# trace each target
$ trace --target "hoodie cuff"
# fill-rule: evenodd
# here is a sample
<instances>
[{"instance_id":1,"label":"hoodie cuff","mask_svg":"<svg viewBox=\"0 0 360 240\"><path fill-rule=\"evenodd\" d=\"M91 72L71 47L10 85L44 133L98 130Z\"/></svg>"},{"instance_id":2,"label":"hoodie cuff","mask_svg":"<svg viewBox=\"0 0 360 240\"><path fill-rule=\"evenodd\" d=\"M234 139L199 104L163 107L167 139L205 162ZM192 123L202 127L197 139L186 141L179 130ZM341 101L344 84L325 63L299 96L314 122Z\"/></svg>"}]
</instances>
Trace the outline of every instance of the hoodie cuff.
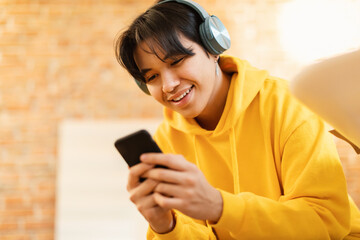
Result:
<instances>
[{"instance_id":1,"label":"hoodie cuff","mask_svg":"<svg viewBox=\"0 0 360 240\"><path fill-rule=\"evenodd\" d=\"M181 216L180 216L174 211L172 211L174 218L174 222L175 226L174 226L173 230L167 233L162 234L155 232L149 225L149 231L151 231L156 238L157 239L165 240L169 240L178 239L181 234L183 226L184 225L180 223L181 221Z\"/></svg>"},{"instance_id":2,"label":"hoodie cuff","mask_svg":"<svg viewBox=\"0 0 360 240\"><path fill-rule=\"evenodd\" d=\"M218 222L214 224L210 224L208 223L211 227L216 228L220 228L225 229L231 232L232 232L237 229L239 229L239 227L242 223L245 207L245 201L238 195L237 195L218 189L220 192L222 196L223 200L223 209L222 214Z\"/></svg>"}]
</instances>

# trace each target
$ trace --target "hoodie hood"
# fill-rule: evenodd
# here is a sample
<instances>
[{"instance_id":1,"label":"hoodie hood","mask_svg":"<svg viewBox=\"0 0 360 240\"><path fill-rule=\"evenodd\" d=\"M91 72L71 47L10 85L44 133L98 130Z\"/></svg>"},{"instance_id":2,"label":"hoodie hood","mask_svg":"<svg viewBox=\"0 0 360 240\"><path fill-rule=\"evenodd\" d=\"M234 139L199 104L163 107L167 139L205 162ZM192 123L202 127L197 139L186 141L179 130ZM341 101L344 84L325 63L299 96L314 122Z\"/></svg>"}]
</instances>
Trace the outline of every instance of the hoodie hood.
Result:
<instances>
[{"instance_id":1,"label":"hoodie hood","mask_svg":"<svg viewBox=\"0 0 360 240\"><path fill-rule=\"evenodd\" d=\"M228 94L223 113L215 129L213 130L207 130L200 127L197 123L195 119L189 118L185 118L180 114L172 110L165 108L164 111L164 116L171 127L178 130L189 134L200 135L218 135L228 131L234 124L234 122L248 107L263 85L264 81L268 77L268 72L264 70L259 70L251 66L247 61L224 55L220 56L219 64L220 68L225 72L232 75Z\"/></svg>"},{"instance_id":2,"label":"hoodie hood","mask_svg":"<svg viewBox=\"0 0 360 240\"><path fill-rule=\"evenodd\" d=\"M216 169L215 165L222 164L227 167L228 171L232 176L231 180L233 187L232 192L236 193L240 193L240 182L237 143L237 137L235 129L237 123L258 93L263 86L264 82L268 75L266 71L259 70L253 67L246 61L227 56L221 56L219 63L221 69L232 76L228 93L224 109L218 124L214 130L207 130L198 125L195 119L191 118L185 118L180 114L172 110L165 108L164 113L165 121L170 128L177 131L170 131L171 135L167 135L167 138L174 138L170 141L177 144L172 145L180 149L171 152L179 152L185 155L187 159L193 162L204 172L210 173L212 169ZM225 150L229 149L228 153L220 153L221 149ZM214 177L210 174L206 176L210 181ZM214 152L213 155L209 153L211 147ZM181 140L181 136L186 136L186 139ZM211 158L217 159L216 161L208 160ZM216 157L219 152L220 156ZM225 157L220 155L225 154Z\"/></svg>"}]
</instances>

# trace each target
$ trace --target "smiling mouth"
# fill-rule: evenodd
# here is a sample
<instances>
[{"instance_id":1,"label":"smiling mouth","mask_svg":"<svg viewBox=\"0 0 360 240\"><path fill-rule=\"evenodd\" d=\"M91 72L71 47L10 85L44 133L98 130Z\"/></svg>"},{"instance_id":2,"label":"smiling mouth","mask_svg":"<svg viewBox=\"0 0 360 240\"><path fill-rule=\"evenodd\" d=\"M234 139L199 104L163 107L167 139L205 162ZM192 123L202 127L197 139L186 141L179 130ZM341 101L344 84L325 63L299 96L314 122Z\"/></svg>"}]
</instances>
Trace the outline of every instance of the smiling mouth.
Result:
<instances>
[{"instance_id":1,"label":"smiling mouth","mask_svg":"<svg viewBox=\"0 0 360 240\"><path fill-rule=\"evenodd\" d=\"M189 94L194 86L193 84L189 89L180 96L179 97L172 100L174 102L178 102L182 100L183 98Z\"/></svg>"}]
</instances>

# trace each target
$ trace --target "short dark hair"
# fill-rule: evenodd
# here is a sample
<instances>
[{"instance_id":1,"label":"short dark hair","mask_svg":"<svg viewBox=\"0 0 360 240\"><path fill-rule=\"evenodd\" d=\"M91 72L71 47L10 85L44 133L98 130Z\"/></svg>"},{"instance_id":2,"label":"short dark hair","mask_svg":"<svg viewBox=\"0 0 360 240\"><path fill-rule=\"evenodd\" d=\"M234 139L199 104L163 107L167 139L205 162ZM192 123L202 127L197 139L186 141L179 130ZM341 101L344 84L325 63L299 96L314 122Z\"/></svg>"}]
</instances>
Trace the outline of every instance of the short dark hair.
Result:
<instances>
[{"instance_id":1,"label":"short dark hair","mask_svg":"<svg viewBox=\"0 0 360 240\"><path fill-rule=\"evenodd\" d=\"M202 20L198 13L193 9L186 5L173 2L167 2L160 4L156 4L135 19L128 29L121 34L116 40L115 45L115 54L118 61L134 78L143 81L145 81L134 60L134 52L138 44L139 44L143 41L151 40L147 42L152 53L153 53L162 61L169 57L179 55L194 55L192 49L186 48L180 43L179 36L181 35L198 44L206 51L201 41L199 30L199 25L201 24ZM165 56L162 60L154 48L159 48Z\"/></svg>"}]
</instances>

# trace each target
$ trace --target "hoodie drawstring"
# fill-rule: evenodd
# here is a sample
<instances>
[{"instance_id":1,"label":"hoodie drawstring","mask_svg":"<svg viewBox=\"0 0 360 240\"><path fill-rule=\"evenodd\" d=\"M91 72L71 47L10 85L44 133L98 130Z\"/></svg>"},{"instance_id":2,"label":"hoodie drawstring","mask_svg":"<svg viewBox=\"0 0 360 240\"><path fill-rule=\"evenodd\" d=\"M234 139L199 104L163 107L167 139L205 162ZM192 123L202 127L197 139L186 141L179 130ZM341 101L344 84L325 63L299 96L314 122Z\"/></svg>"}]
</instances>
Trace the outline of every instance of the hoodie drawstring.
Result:
<instances>
[{"instance_id":1,"label":"hoodie drawstring","mask_svg":"<svg viewBox=\"0 0 360 240\"><path fill-rule=\"evenodd\" d=\"M234 190L234 194L236 194L240 193L240 186L239 169L237 157L237 151L236 144L235 131L233 127L231 127L230 132L230 147L232 162L233 180Z\"/></svg>"},{"instance_id":2,"label":"hoodie drawstring","mask_svg":"<svg viewBox=\"0 0 360 240\"><path fill-rule=\"evenodd\" d=\"M199 163L199 161L197 149L196 144L196 135L193 135L193 143L195 156L195 160L196 164L201 171L200 161Z\"/></svg>"}]
</instances>

